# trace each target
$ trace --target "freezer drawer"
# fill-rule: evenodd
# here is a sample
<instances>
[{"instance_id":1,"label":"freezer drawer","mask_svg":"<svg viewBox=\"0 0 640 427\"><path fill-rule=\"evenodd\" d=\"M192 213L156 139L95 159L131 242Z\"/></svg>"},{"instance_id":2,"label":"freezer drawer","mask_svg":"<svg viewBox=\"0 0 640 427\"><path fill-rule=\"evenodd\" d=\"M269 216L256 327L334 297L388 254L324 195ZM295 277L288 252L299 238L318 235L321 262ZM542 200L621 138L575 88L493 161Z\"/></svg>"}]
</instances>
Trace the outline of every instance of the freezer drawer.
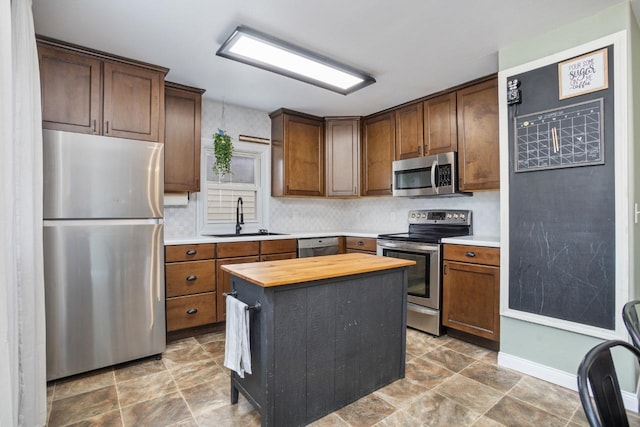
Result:
<instances>
[{"instance_id":1,"label":"freezer drawer","mask_svg":"<svg viewBox=\"0 0 640 427\"><path fill-rule=\"evenodd\" d=\"M166 346L165 335L165 313L163 225L154 220L106 221L44 221L44 256L47 345L47 379L51 380L163 352Z\"/></svg>"}]
</instances>

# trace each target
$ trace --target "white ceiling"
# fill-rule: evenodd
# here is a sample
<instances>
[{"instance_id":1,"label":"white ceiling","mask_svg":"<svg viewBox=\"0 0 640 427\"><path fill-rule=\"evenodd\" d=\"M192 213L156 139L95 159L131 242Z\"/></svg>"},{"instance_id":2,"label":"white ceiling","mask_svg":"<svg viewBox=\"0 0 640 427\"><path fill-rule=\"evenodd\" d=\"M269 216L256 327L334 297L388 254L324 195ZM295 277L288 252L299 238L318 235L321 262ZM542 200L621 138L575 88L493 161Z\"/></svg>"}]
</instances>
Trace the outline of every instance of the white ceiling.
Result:
<instances>
[{"instance_id":1,"label":"white ceiling","mask_svg":"<svg viewBox=\"0 0 640 427\"><path fill-rule=\"evenodd\" d=\"M170 68L167 80L206 89L205 97L269 112L284 107L322 116L337 115L366 115L497 71L499 49L570 23L626 0L327 0L320 1L288 0L32 0L36 33L88 47ZM237 25L246 25L373 74L377 83L346 96L216 56L215 51Z\"/></svg>"}]
</instances>

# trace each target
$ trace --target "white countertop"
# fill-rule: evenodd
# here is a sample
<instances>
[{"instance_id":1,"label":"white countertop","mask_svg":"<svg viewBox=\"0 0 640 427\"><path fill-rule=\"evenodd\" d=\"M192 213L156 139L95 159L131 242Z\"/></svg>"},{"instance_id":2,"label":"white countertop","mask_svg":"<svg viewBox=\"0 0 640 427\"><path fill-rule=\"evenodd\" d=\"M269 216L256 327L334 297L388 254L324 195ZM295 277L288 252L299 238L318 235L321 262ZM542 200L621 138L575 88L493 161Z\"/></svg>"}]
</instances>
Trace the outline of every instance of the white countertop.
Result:
<instances>
[{"instance_id":1,"label":"white countertop","mask_svg":"<svg viewBox=\"0 0 640 427\"><path fill-rule=\"evenodd\" d=\"M244 241L267 240L314 238L338 236L377 238L378 234L388 233L386 232L356 231L321 231L317 232L294 232L287 234L274 235L226 237L200 236L188 236L165 239L165 245L196 244L205 243L240 242ZM500 236L476 235L468 236L452 237L442 239L442 243L468 245L491 247L500 247Z\"/></svg>"},{"instance_id":2,"label":"white countertop","mask_svg":"<svg viewBox=\"0 0 640 427\"><path fill-rule=\"evenodd\" d=\"M452 244L469 245L489 247L500 247L500 236L474 235L469 236L464 236L444 238L442 239L442 243Z\"/></svg>"},{"instance_id":3,"label":"white countertop","mask_svg":"<svg viewBox=\"0 0 640 427\"><path fill-rule=\"evenodd\" d=\"M164 242L167 245L191 244L210 243L237 242L245 241L266 240L296 239L305 238L313 238L337 236L365 237L372 238L376 238L379 233L366 231L358 232L348 231L350 232L338 231L323 231L319 232L295 232L287 234L276 235L248 236L219 237L207 236L188 236L176 238L166 238Z\"/></svg>"}]
</instances>

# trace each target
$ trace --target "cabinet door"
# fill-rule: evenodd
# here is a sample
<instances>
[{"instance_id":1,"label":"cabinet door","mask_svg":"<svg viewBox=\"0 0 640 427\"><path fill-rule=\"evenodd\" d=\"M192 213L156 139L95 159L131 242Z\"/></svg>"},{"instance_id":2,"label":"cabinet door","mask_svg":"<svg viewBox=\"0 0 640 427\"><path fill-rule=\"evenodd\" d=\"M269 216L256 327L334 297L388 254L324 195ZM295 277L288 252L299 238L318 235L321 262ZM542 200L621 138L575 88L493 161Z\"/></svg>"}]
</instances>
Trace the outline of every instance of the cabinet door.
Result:
<instances>
[{"instance_id":1,"label":"cabinet door","mask_svg":"<svg viewBox=\"0 0 640 427\"><path fill-rule=\"evenodd\" d=\"M395 157L396 160L418 157L423 155L423 107L421 103L417 103L399 109L395 111L396 146Z\"/></svg>"},{"instance_id":2,"label":"cabinet door","mask_svg":"<svg viewBox=\"0 0 640 427\"><path fill-rule=\"evenodd\" d=\"M496 79L485 82L462 89L457 92L458 149L459 157L459 183L460 189L465 191L499 189L499 168L498 90Z\"/></svg>"},{"instance_id":3,"label":"cabinet door","mask_svg":"<svg viewBox=\"0 0 640 427\"><path fill-rule=\"evenodd\" d=\"M443 272L443 324L449 327L495 341L499 341L499 267L448 261L444 261Z\"/></svg>"},{"instance_id":4,"label":"cabinet door","mask_svg":"<svg viewBox=\"0 0 640 427\"><path fill-rule=\"evenodd\" d=\"M457 123L456 100L456 92L443 95L428 100L423 102L424 123L425 154L430 155L454 151L457 151Z\"/></svg>"},{"instance_id":5,"label":"cabinet door","mask_svg":"<svg viewBox=\"0 0 640 427\"><path fill-rule=\"evenodd\" d=\"M285 195L324 196L324 166L325 150L323 128L323 122L303 117L298 117L294 115L286 114L284 118L285 184Z\"/></svg>"},{"instance_id":6,"label":"cabinet door","mask_svg":"<svg viewBox=\"0 0 640 427\"><path fill-rule=\"evenodd\" d=\"M164 118L164 98L163 75L159 72L121 63L106 61L104 65L104 112L103 135L151 141L161 141L160 135L161 113Z\"/></svg>"},{"instance_id":7,"label":"cabinet door","mask_svg":"<svg viewBox=\"0 0 640 427\"><path fill-rule=\"evenodd\" d=\"M93 57L75 53L39 44L38 49L41 87L43 128L81 133L100 134L101 130L101 61Z\"/></svg>"},{"instance_id":8,"label":"cabinet door","mask_svg":"<svg viewBox=\"0 0 640 427\"><path fill-rule=\"evenodd\" d=\"M359 144L360 124L358 119L336 120L327 120L326 125L327 177L327 196L358 196L359 162Z\"/></svg>"},{"instance_id":9,"label":"cabinet door","mask_svg":"<svg viewBox=\"0 0 640 427\"><path fill-rule=\"evenodd\" d=\"M200 191L200 163L201 141L201 91L191 91L165 86L165 140L164 187L165 191L184 191L195 192Z\"/></svg>"},{"instance_id":10,"label":"cabinet door","mask_svg":"<svg viewBox=\"0 0 640 427\"><path fill-rule=\"evenodd\" d=\"M362 196L392 195L392 163L395 157L395 116L393 112L388 113L366 119L363 125L362 163Z\"/></svg>"},{"instance_id":11,"label":"cabinet door","mask_svg":"<svg viewBox=\"0 0 640 427\"><path fill-rule=\"evenodd\" d=\"M226 303L223 293L229 293L231 290L231 275L220 268L222 265L259 262L260 260L259 256L252 256L248 257L221 259L216 260L216 264L217 286L216 285L217 322L225 321L226 317Z\"/></svg>"}]
</instances>

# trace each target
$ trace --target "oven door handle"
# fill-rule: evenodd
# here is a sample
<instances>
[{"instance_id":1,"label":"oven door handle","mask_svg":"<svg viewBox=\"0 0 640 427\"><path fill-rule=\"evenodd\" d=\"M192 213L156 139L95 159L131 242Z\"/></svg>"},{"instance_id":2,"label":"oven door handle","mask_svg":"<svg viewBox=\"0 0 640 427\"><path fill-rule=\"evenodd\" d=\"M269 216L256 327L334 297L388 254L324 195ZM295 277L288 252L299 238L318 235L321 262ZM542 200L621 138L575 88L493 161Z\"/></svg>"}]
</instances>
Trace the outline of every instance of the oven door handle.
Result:
<instances>
[{"instance_id":1,"label":"oven door handle","mask_svg":"<svg viewBox=\"0 0 640 427\"><path fill-rule=\"evenodd\" d=\"M435 252L439 251L439 245L428 244L424 243L411 243L409 247L408 242L395 242L393 241L385 240L383 241L378 241L378 246L383 249L394 249L401 250L407 252Z\"/></svg>"}]
</instances>

